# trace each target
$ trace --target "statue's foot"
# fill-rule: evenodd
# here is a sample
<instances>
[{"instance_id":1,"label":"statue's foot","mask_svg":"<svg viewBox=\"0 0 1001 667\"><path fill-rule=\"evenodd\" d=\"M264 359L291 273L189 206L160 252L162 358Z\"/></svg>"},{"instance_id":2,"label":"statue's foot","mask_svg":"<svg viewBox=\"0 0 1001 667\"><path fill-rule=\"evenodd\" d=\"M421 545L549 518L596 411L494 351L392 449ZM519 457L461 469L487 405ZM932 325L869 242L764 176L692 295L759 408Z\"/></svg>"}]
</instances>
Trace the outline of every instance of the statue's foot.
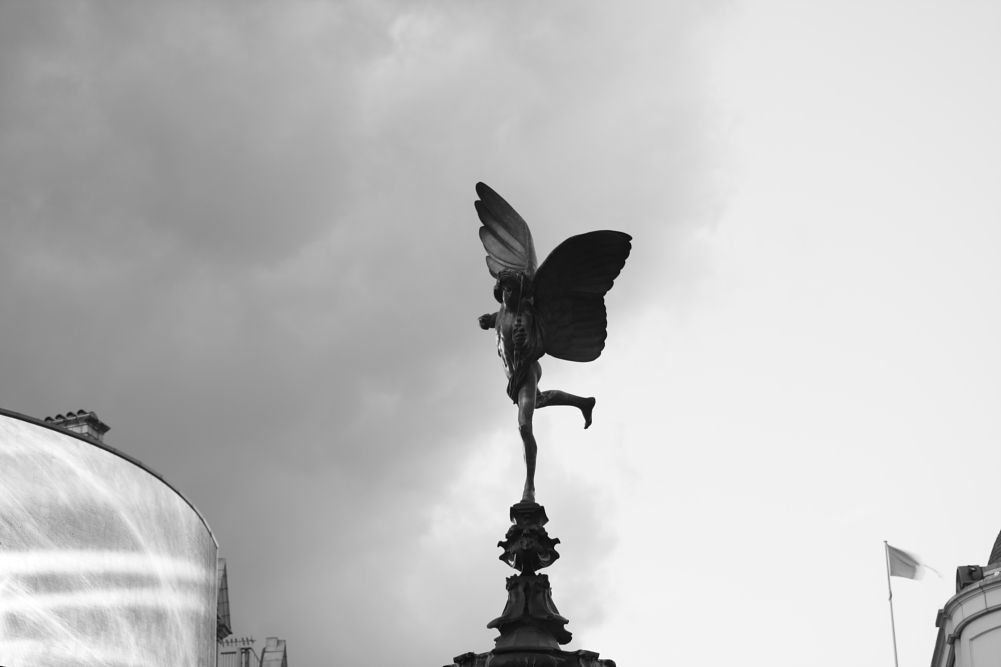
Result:
<instances>
[{"instance_id":1,"label":"statue's foot","mask_svg":"<svg viewBox=\"0 0 1001 667\"><path fill-rule=\"evenodd\" d=\"M592 424L592 415L593 409L596 403L596 399L593 397L585 399L584 405L580 408L584 416L585 424L584 429L586 429Z\"/></svg>"},{"instance_id":2,"label":"statue's foot","mask_svg":"<svg viewBox=\"0 0 1001 667\"><path fill-rule=\"evenodd\" d=\"M533 485L526 484L521 502L524 503L535 503L535 489Z\"/></svg>"}]
</instances>

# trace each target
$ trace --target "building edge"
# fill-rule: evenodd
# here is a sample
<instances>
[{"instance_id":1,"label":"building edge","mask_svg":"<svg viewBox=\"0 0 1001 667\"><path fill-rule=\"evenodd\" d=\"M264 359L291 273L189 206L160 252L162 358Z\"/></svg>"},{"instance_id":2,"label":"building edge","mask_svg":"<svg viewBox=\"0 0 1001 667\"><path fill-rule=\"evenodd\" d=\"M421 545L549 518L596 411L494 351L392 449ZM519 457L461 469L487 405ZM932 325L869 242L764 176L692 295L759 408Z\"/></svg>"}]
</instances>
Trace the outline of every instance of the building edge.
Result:
<instances>
[{"instance_id":1,"label":"building edge","mask_svg":"<svg viewBox=\"0 0 1001 667\"><path fill-rule=\"evenodd\" d=\"M179 490L161 475L137 459L103 442L88 437L84 435L39 419L0 407L0 415L15 419L51 430L61 434L70 436L93 446L104 450L125 460L158 479L180 497L195 513L203 524L216 547L219 551L219 544L212 530L204 516L192 502Z\"/></svg>"}]
</instances>

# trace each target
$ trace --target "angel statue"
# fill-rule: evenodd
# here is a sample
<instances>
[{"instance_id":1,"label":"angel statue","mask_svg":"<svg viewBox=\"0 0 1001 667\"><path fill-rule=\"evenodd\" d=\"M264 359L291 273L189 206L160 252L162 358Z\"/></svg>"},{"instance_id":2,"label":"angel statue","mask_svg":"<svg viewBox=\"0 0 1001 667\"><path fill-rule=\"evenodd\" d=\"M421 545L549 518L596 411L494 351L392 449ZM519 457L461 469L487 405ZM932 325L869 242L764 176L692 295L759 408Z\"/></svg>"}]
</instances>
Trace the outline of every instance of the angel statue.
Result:
<instances>
[{"instance_id":1,"label":"angel statue","mask_svg":"<svg viewBox=\"0 0 1001 667\"><path fill-rule=\"evenodd\" d=\"M631 250L631 236L618 231L596 231L571 237L556 247L542 265L538 267L533 240L526 222L504 199L483 183L477 183L475 207L482 225L478 234L488 254L486 261L490 274L495 278L494 297L500 304L499 311L479 317L480 328L496 330L497 349L508 379L507 394L518 407L519 431L523 442L527 473L522 503L534 503L537 447L531 423L535 409L551 406L572 406L581 410L586 430L591 424L595 398L577 396L558 390L538 391L541 374L539 359L545 354L568 361L587 362L598 359L607 335L604 296L611 288Z\"/></svg>"}]
</instances>

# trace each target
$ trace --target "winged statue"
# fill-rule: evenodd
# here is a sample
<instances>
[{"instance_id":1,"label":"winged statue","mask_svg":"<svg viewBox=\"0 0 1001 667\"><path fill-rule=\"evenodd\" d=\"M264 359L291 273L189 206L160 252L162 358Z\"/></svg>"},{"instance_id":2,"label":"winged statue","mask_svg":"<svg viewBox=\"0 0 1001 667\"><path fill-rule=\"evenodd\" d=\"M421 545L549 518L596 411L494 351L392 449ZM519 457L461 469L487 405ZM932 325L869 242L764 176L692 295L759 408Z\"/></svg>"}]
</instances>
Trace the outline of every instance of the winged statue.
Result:
<instances>
[{"instance_id":1,"label":"winged statue","mask_svg":"<svg viewBox=\"0 0 1001 667\"><path fill-rule=\"evenodd\" d=\"M508 379L507 394L518 407L519 432L524 446L526 477L522 502L534 503L537 447L532 428L534 410L551 406L572 406L581 410L586 430L591 424L595 398L578 396L557 390L539 391L538 386L541 375L540 357L546 355L570 361L587 362L597 359L604 348L607 322L604 298L623 267L631 249L631 236L617 231L595 231L571 237L558 245L539 267L534 244L527 222L488 185L477 183L475 207L481 223L479 237L487 253L487 267L495 282L493 294L500 306L497 312L480 316L479 324L482 329L495 329L498 353Z\"/></svg>"}]
</instances>

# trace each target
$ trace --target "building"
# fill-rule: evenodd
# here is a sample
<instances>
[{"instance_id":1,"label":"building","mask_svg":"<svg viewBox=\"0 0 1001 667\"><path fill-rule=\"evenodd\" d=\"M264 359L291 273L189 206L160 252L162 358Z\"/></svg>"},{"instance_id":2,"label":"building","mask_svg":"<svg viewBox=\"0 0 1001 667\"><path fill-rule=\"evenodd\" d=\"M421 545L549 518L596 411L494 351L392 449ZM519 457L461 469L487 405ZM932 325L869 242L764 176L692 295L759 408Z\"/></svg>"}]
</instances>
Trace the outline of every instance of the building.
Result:
<instances>
[{"instance_id":1,"label":"building","mask_svg":"<svg viewBox=\"0 0 1001 667\"><path fill-rule=\"evenodd\" d=\"M218 545L204 517L178 490L146 465L102 442L108 427L92 412L80 411L42 421L0 409L0 592L0 663L7 667L34 667L70 664L85 666L126 665L214 667L216 656L218 600L217 563Z\"/></svg>"},{"instance_id":2,"label":"building","mask_svg":"<svg viewBox=\"0 0 1001 667\"><path fill-rule=\"evenodd\" d=\"M956 593L938 613L936 620L938 631L931 667L976 667L999 664L1001 660L1001 534L998 535L986 566L970 565L957 567L956 584Z\"/></svg>"},{"instance_id":3,"label":"building","mask_svg":"<svg viewBox=\"0 0 1001 667\"><path fill-rule=\"evenodd\" d=\"M232 637L228 584L228 577L226 559L218 558L217 579L219 588L218 593L217 634L218 642L217 667L288 667L286 647L286 642L276 637L268 637L259 655L255 649L255 640L251 637Z\"/></svg>"},{"instance_id":4,"label":"building","mask_svg":"<svg viewBox=\"0 0 1001 667\"><path fill-rule=\"evenodd\" d=\"M261 667L288 667L285 644L285 640L278 639L277 637L268 637L261 656Z\"/></svg>"},{"instance_id":5,"label":"building","mask_svg":"<svg viewBox=\"0 0 1001 667\"><path fill-rule=\"evenodd\" d=\"M218 558L218 544L208 524L195 506L157 472L102 441L109 428L94 413L81 410L39 420L0 409L0 596L0 663L5 667L140 665L151 667L287 667L285 641L269 637L259 656L253 651L253 640L226 640L232 633L226 559ZM237 661L228 662L233 645Z\"/></svg>"},{"instance_id":6,"label":"building","mask_svg":"<svg viewBox=\"0 0 1001 667\"><path fill-rule=\"evenodd\" d=\"M232 634L229 603L228 584L228 578L226 566L226 559L220 557L217 561L218 600L217 607L217 640L220 642Z\"/></svg>"},{"instance_id":7,"label":"building","mask_svg":"<svg viewBox=\"0 0 1001 667\"><path fill-rule=\"evenodd\" d=\"M268 637L259 656L254 648L255 642L254 638L231 638L220 642L218 667L288 667L286 642L276 637Z\"/></svg>"},{"instance_id":8,"label":"building","mask_svg":"<svg viewBox=\"0 0 1001 667\"><path fill-rule=\"evenodd\" d=\"M255 640L251 638L240 638L232 637L220 641L217 667L259 667L261 660L260 656L253 650Z\"/></svg>"}]
</instances>

